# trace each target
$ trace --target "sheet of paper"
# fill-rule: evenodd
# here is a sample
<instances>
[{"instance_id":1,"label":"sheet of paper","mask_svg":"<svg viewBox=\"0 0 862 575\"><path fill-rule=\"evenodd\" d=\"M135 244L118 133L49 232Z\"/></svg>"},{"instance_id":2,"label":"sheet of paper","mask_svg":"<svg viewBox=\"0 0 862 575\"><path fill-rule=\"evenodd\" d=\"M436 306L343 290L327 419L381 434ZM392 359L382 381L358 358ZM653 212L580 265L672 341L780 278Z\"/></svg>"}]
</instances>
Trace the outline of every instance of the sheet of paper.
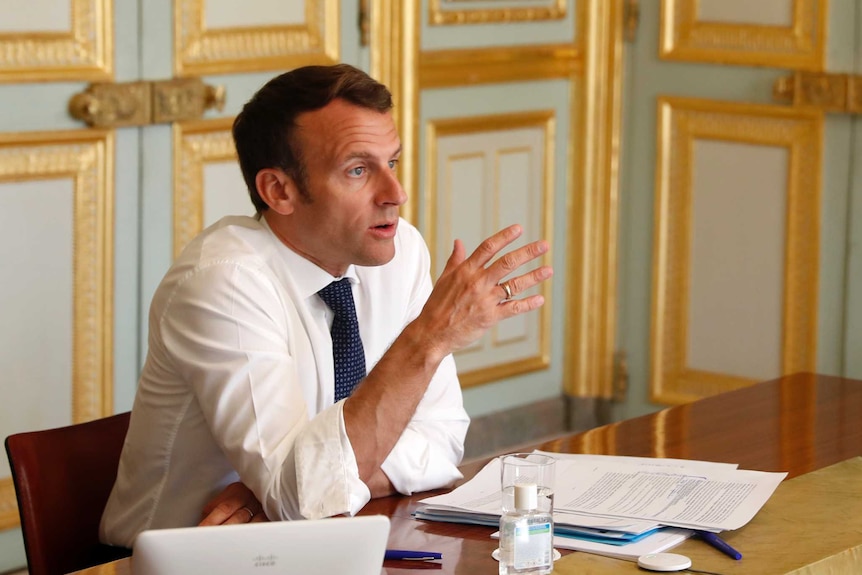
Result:
<instances>
[{"instance_id":1,"label":"sheet of paper","mask_svg":"<svg viewBox=\"0 0 862 575\"><path fill-rule=\"evenodd\" d=\"M567 479L561 481L558 474L555 492L555 508L589 514L657 521L662 524L713 530L732 530L743 526L751 520L785 477L787 473L773 473L733 469L704 467L652 469L636 464L596 462L590 465L581 464L570 468Z\"/></svg>"}]
</instances>

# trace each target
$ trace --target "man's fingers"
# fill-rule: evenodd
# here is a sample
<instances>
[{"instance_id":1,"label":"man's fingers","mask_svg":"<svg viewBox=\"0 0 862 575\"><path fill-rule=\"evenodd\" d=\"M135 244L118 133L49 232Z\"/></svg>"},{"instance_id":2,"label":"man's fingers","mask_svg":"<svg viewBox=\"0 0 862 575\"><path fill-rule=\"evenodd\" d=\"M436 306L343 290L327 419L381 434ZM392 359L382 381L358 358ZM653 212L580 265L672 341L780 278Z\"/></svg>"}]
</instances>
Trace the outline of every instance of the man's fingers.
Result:
<instances>
[{"instance_id":1,"label":"man's fingers","mask_svg":"<svg viewBox=\"0 0 862 575\"><path fill-rule=\"evenodd\" d=\"M511 317L537 309L543 305L545 301L543 295L534 295L519 299L509 300L501 303L499 307L503 316L501 319Z\"/></svg>"},{"instance_id":2,"label":"man's fingers","mask_svg":"<svg viewBox=\"0 0 862 575\"><path fill-rule=\"evenodd\" d=\"M466 260L477 267L485 267L501 250L521 236L522 230L521 225L515 224L499 231L483 241Z\"/></svg>"},{"instance_id":3,"label":"man's fingers","mask_svg":"<svg viewBox=\"0 0 862 575\"><path fill-rule=\"evenodd\" d=\"M449 257L442 273L441 272L441 277L447 274L453 270L465 260L465 250L462 242L458 239L456 239L453 246L453 250Z\"/></svg>"},{"instance_id":4,"label":"man's fingers","mask_svg":"<svg viewBox=\"0 0 862 575\"><path fill-rule=\"evenodd\" d=\"M458 241L419 318L429 333L435 334L436 339L428 345L435 346L445 353L450 353L470 344L500 320L536 309L545 303L542 295L528 295L523 293L554 274L550 266L533 263L531 270L522 269L523 265L534 261L549 251L548 241L535 241L501 254L502 250L522 236L522 228L518 225L512 225L487 238L465 260L463 244ZM502 278L512 278L501 283Z\"/></svg>"},{"instance_id":5,"label":"man's fingers","mask_svg":"<svg viewBox=\"0 0 862 575\"><path fill-rule=\"evenodd\" d=\"M522 275L511 278L499 284L506 297L504 299L513 299L525 291L552 277L553 273L553 269L549 266L543 266ZM509 288L509 292L506 291L502 284L506 284Z\"/></svg>"},{"instance_id":6,"label":"man's fingers","mask_svg":"<svg viewBox=\"0 0 862 575\"><path fill-rule=\"evenodd\" d=\"M549 248L547 241L543 240L539 240L530 243L501 256L488 267L490 278L495 283L499 283L502 278L510 274L525 264L547 253ZM513 290L514 293L519 293L530 286L522 283L513 286L510 279L510 286L518 288Z\"/></svg>"},{"instance_id":7,"label":"man's fingers","mask_svg":"<svg viewBox=\"0 0 862 575\"><path fill-rule=\"evenodd\" d=\"M235 505L234 505L223 502L204 510L204 516L202 520L199 524L201 526L221 525L229 522L232 517L236 512Z\"/></svg>"},{"instance_id":8,"label":"man's fingers","mask_svg":"<svg viewBox=\"0 0 862 575\"><path fill-rule=\"evenodd\" d=\"M225 503L224 502L214 506L199 524L201 526L240 524L252 522L262 522L268 520L266 516L262 511L254 511L251 505L236 508L235 502Z\"/></svg>"},{"instance_id":9,"label":"man's fingers","mask_svg":"<svg viewBox=\"0 0 862 575\"><path fill-rule=\"evenodd\" d=\"M206 504L202 512L202 519L199 525L204 526L245 523L252 522L258 515L263 516L262 520L266 520L259 503L251 490L239 481L228 486Z\"/></svg>"}]
</instances>

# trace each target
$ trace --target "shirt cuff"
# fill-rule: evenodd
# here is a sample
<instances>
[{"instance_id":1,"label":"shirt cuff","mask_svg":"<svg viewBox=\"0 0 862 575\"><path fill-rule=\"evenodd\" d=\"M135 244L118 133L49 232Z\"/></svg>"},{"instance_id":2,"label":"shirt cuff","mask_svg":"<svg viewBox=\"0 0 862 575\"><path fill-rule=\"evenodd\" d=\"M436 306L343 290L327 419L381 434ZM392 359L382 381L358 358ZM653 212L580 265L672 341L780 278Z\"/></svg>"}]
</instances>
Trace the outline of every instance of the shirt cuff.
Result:
<instances>
[{"instance_id":1,"label":"shirt cuff","mask_svg":"<svg viewBox=\"0 0 862 575\"><path fill-rule=\"evenodd\" d=\"M435 426L426 424L420 431L421 425L414 422L408 425L381 467L396 490L401 494L410 495L417 492L449 486L463 477L457 466L463 455L463 440L469 420L453 418L447 421L437 422Z\"/></svg>"},{"instance_id":2,"label":"shirt cuff","mask_svg":"<svg viewBox=\"0 0 862 575\"><path fill-rule=\"evenodd\" d=\"M371 500L371 493L359 476L358 465L347 434L343 416L344 399L315 416L298 437L295 446L295 454L297 481L297 493L301 515L309 520L344 514L354 515Z\"/></svg>"}]
</instances>

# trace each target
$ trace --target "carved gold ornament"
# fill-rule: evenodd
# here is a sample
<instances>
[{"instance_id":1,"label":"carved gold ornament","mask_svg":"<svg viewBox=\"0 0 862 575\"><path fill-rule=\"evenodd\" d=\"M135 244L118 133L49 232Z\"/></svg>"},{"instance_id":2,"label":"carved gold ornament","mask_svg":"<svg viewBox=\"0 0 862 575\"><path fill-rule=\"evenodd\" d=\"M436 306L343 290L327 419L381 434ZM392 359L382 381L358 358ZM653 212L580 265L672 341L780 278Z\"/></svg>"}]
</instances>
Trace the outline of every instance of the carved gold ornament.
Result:
<instances>
[{"instance_id":1,"label":"carved gold ornament","mask_svg":"<svg viewBox=\"0 0 862 575\"><path fill-rule=\"evenodd\" d=\"M862 76L848 74L796 72L792 75L779 78L773 86L773 96L776 101L791 104L795 107L815 108L825 112L856 114L862 113Z\"/></svg>"},{"instance_id":2,"label":"carved gold ornament","mask_svg":"<svg viewBox=\"0 0 862 575\"><path fill-rule=\"evenodd\" d=\"M225 87L208 85L198 78L184 78L159 81L143 81L123 83L93 83L84 91L73 96L69 103L69 114L93 127L112 128L174 122L201 118L206 110L213 108L222 111L225 101Z\"/></svg>"}]
</instances>

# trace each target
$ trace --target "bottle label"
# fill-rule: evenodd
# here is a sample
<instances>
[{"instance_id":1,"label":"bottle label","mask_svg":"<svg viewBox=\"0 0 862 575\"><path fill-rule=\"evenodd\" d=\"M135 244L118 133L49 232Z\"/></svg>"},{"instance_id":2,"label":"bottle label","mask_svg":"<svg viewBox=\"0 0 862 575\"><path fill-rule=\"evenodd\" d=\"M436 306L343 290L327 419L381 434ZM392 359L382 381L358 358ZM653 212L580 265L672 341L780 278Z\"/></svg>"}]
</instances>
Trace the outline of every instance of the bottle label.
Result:
<instances>
[{"instance_id":1,"label":"bottle label","mask_svg":"<svg viewBox=\"0 0 862 575\"><path fill-rule=\"evenodd\" d=\"M546 567L552 567L552 524L548 522L529 524L523 524L515 526L515 540L513 558L513 566L517 570Z\"/></svg>"}]
</instances>

